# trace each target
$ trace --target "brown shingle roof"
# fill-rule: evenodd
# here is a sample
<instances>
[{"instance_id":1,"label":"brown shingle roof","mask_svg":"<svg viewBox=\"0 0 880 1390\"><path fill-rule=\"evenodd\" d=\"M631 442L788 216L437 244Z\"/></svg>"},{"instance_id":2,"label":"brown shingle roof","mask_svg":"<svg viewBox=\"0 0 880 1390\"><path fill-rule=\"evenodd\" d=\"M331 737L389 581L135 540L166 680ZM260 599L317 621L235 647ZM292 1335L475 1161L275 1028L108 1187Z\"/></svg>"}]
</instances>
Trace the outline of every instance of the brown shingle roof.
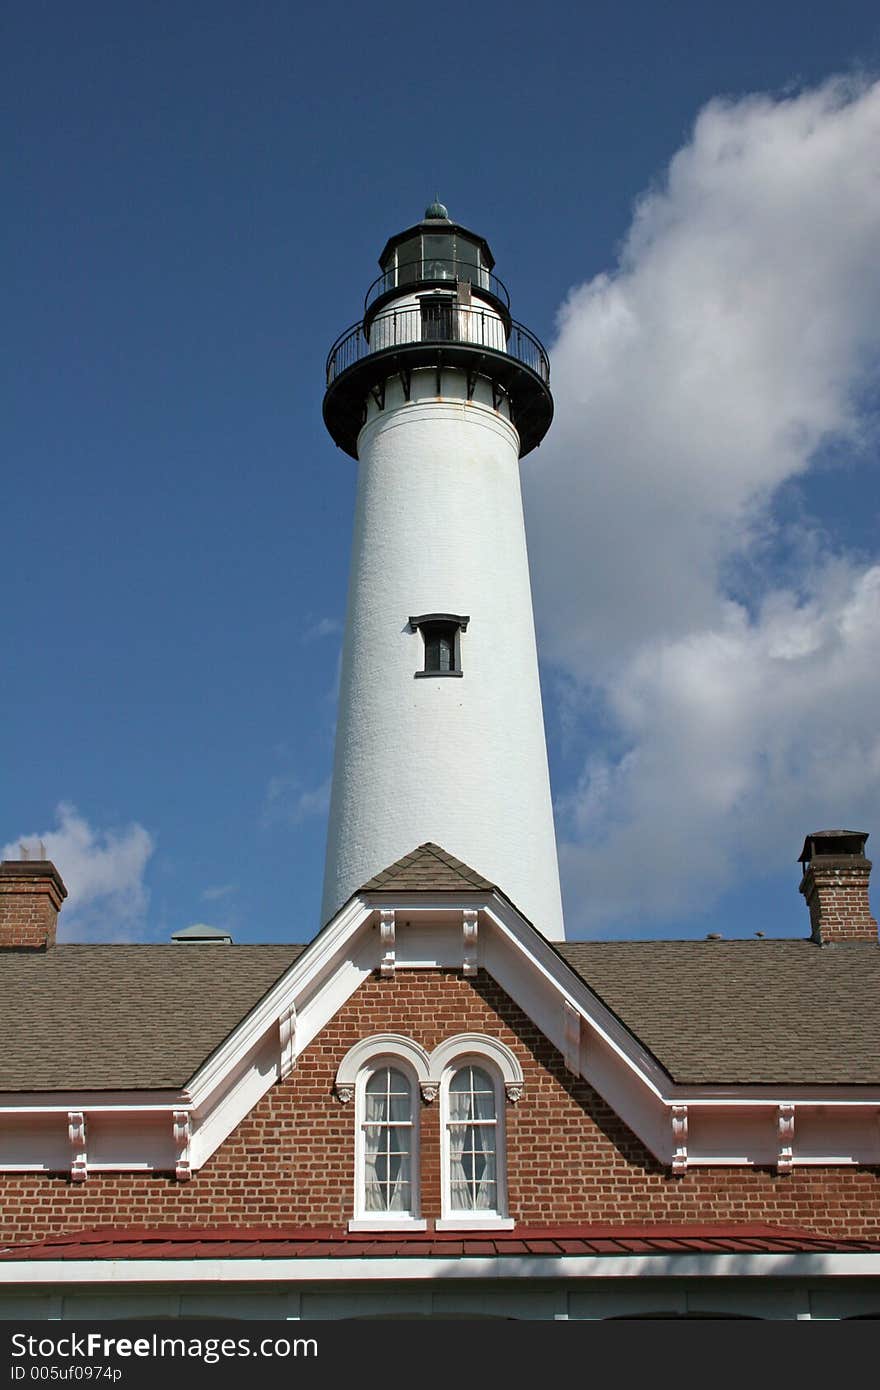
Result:
<instances>
[{"instance_id":1,"label":"brown shingle roof","mask_svg":"<svg viewBox=\"0 0 880 1390\"><path fill-rule=\"evenodd\" d=\"M808 940L748 939L724 941L636 941L571 943L558 946L559 953L657 1059L676 1082L692 1084L880 1084L880 945L858 942L819 946Z\"/></svg>"},{"instance_id":2,"label":"brown shingle roof","mask_svg":"<svg viewBox=\"0 0 880 1390\"><path fill-rule=\"evenodd\" d=\"M455 858L435 844L425 843L372 878L362 888L362 892L419 890L438 891L491 891L494 885L461 861Z\"/></svg>"},{"instance_id":3,"label":"brown shingle roof","mask_svg":"<svg viewBox=\"0 0 880 1390\"><path fill-rule=\"evenodd\" d=\"M44 953L0 952L0 1091L157 1089L182 1087L305 949L303 945L62 945Z\"/></svg>"},{"instance_id":4,"label":"brown shingle roof","mask_svg":"<svg viewBox=\"0 0 880 1390\"><path fill-rule=\"evenodd\" d=\"M807 940L627 941L559 944L556 951L660 1063L674 1081L684 1084L880 1084L880 945L857 942L820 947ZM0 952L0 1091L46 1090L173 1089L183 1086L306 948L301 945L62 945L47 953ZM436 845L424 844L364 884L364 892L424 891L487 892L494 885Z\"/></svg>"}]
</instances>

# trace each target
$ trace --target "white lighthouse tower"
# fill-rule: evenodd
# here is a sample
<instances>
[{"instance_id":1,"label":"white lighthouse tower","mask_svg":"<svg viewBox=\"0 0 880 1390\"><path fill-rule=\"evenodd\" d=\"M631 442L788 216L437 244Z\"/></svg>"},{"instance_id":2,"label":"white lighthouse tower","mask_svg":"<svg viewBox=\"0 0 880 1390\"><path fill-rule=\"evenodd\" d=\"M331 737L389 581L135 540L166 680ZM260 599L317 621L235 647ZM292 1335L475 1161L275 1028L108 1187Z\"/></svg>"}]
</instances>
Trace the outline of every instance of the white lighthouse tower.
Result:
<instances>
[{"instance_id":1,"label":"white lighthouse tower","mask_svg":"<svg viewBox=\"0 0 880 1390\"><path fill-rule=\"evenodd\" d=\"M367 291L364 317L338 338L328 356L324 419L333 440L358 462L357 495L322 908L325 921L373 875L427 841L437 845L499 887L548 939L562 940L564 933L519 475L519 460L542 441L552 417L548 356L536 337L511 319L507 289L493 273L494 260L485 239L450 220L442 204L433 203L420 223L390 238L379 260L381 273Z\"/></svg>"}]
</instances>

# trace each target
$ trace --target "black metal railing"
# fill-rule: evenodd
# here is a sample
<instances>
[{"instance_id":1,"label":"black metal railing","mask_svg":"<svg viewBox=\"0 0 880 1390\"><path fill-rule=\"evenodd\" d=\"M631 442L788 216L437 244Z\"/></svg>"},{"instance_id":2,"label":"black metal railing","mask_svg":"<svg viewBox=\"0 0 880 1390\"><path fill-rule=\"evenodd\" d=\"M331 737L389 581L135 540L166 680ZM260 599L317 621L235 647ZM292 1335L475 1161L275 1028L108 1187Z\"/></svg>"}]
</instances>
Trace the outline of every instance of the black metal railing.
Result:
<instances>
[{"instance_id":1,"label":"black metal railing","mask_svg":"<svg viewBox=\"0 0 880 1390\"><path fill-rule=\"evenodd\" d=\"M486 269L459 259L448 259L425 257L418 260L408 261L382 274L370 285L365 297L365 312L379 298L396 290L405 293L409 287L415 287L420 284L458 281L469 282L474 288L483 290L497 299L509 310L510 303L508 290L501 280Z\"/></svg>"},{"instance_id":2,"label":"black metal railing","mask_svg":"<svg viewBox=\"0 0 880 1390\"><path fill-rule=\"evenodd\" d=\"M326 362L326 379L328 387L344 372L367 357L380 352L429 343L444 343L491 350L509 356L533 371L545 384L549 384L549 357L539 339L522 325L512 321L509 334L500 315L488 309L463 307L454 302L434 304L379 313L371 322L366 335L361 320L344 331L332 346Z\"/></svg>"}]
</instances>

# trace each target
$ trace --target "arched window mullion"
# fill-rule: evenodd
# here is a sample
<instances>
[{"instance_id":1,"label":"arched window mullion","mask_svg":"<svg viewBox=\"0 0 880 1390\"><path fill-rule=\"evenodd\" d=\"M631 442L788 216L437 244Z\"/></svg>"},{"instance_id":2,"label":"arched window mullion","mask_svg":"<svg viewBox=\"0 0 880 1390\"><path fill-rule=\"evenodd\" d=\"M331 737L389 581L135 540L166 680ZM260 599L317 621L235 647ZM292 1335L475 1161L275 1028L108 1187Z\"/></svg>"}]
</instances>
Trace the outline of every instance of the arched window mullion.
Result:
<instances>
[{"instance_id":1,"label":"arched window mullion","mask_svg":"<svg viewBox=\"0 0 880 1390\"><path fill-rule=\"evenodd\" d=\"M349 1226L349 1230L425 1229L425 1222L420 1219L419 1183L418 1083L409 1067L398 1057L376 1057L365 1062L357 1078L355 1114L355 1215Z\"/></svg>"},{"instance_id":2,"label":"arched window mullion","mask_svg":"<svg viewBox=\"0 0 880 1390\"><path fill-rule=\"evenodd\" d=\"M505 1122L504 1117L505 1089L498 1067L488 1058L478 1054L453 1059L446 1069L441 1084L442 1216L437 1229L511 1229L515 1223L507 1215Z\"/></svg>"}]
</instances>

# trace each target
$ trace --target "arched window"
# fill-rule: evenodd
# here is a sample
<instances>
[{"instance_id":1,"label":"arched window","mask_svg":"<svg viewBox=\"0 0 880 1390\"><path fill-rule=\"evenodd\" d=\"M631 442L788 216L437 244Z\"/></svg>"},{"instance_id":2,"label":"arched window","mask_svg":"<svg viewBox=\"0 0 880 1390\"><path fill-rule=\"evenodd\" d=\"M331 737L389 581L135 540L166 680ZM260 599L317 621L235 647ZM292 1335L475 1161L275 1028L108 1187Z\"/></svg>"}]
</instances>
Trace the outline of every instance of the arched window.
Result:
<instances>
[{"instance_id":1,"label":"arched window","mask_svg":"<svg viewBox=\"0 0 880 1390\"><path fill-rule=\"evenodd\" d=\"M363 1156L364 1213L375 1212L413 1215L413 1112L411 1083L403 1071L391 1066L382 1066L365 1077L362 1124Z\"/></svg>"},{"instance_id":2,"label":"arched window","mask_svg":"<svg viewBox=\"0 0 880 1390\"><path fill-rule=\"evenodd\" d=\"M424 1229L419 1206L419 1078L404 1056L384 1054L366 1058L358 1070L355 1088L355 1187L354 1218L349 1224L351 1230Z\"/></svg>"},{"instance_id":3,"label":"arched window","mask_svg":"<svg viewBox=\"0 0 880 1390\"><path fill-rule=\"evenodd\" d=\"M488 1056L474 1054L453 1059L445 1070L441 1084L442 1178L442 1216L437 1229L478 1228L510 1229L513 1225L507 1215L505 1122L504 1118L505 1088L499 1069Z\"/></svg>"}]
</instances>

